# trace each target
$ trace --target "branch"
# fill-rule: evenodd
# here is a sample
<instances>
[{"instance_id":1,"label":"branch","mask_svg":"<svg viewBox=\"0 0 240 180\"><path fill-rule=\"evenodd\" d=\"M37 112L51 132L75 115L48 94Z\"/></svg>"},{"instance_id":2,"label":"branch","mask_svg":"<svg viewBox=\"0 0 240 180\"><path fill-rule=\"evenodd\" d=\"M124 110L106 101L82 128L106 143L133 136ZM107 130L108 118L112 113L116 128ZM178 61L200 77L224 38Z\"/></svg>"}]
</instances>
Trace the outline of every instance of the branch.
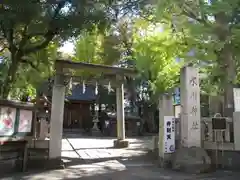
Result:
<instances>
[{"instance_id":1,"label":"branch","mask_svg":"<svg viewBox=\"0 0 240 180\"><path fill-rule=\"evenodd\" d=\"M6 48L5 46L0 49L0 53L4 51Z\"/></svg>"},{"instance_id":2,"label":"branch","mask_svg":"<svg viewBox=\"0 0 240 180\"><path fill-rule=\"evenodd\" d=\"M58 32L58 28L56 27L55 26L54 22L59 14L60 10L64 7L67 1L65 0L63 0L59 2L55 10L51 20L49 24L49 28L48 31L44 34L44 38L45 40L41 43L35 46L29 48L25 50L24 49L24 54L26 55L32 53L33 53L41 49L45 48L54 37L57 33Z\"/></svg>"},{"instance_id":3,"label":"branch","mask_svg":"<svg viewBox=\"0 0 240 180\"><path fill-rule=\"evenodd\" d=\"M209 27L210 25L205 19L201 18L200 18L195 14L191 11L190 11L186 9L191 9L185 4L183 4L182 7L180 7L182 10L182 14L200 23L201 24L206 25L204 26Z\"/></svg>"},{"instance_id":4,"label":"branch","mask_svg":"<svg viewBox=\"0 0 240 180\"><path fill-rule=\"evenodd\" d=\"M28 35L26 31L25 34L23 31L22 35L23 37L20 43L19 47L19 51L25 51L23 49L27 42L27 41L33 37L40 36L44 36L46 40L46 33L41 32L29 34ZM26 25L25 27L26 29L28 25Z\"/></svg>"},{"instance_id":5,"label":"branch","mask_svg":"<svg viewBox=\"0 0 240 180\"><path fill-rule=\"evenodd\" d=\"M26 34L27 37L30 38L34 36L44 36L46 34L42 32L37 32L30 34Z\"/></svg>"},{"instance_id":6,"label":"branch","mask_svg":"<svg viewBox=\"0 0 240 180\"><path fill-rule=\"evenodd\" d=\"M28 48L29 49L24 50L24 55L29 55L27 54L33 53L46 47L50 42L53 38L55 36L56 32L54 31L49 30L44 36L45 40L41 43L32 47Z\"/></svg>"},{"instance_id":7,"label":"branch","mask_svg":"<svg viewBox=\"0 0 240 180\"><path fill-rule=\"evenodd\" d=\"M23 37L19 45L19 49L20 51L23 47L27 42L27 41L30 37L31 36L27 36L27 31L29 23L27 23L24 28L23 32L22 33L22 37Z\"/></svg>"},{"instance_id":8,"label":"branch","mask_svg":"<svg viewBox=\"0 0 240 180\"><path fill-rule=\"evenodd\" d=\"M203 19L197 17L194 13L190 12L187 11L183 9L182 12L182 14L200 23L201 24L205 25L205 26L209 27L210 25L208 22Z\"/></svg>"},{"instance_id":9,"label":"branch","mask_svg":"<svg viewBox=\"0 0 240 180\"><path fill-rule=\"evenodd\" d=\"M26 59L21 59L21 63L27 64L31 66L32 68L39 72L41 71L38 69L38 68L33 62Z\"/></svg>"}]
</instances>

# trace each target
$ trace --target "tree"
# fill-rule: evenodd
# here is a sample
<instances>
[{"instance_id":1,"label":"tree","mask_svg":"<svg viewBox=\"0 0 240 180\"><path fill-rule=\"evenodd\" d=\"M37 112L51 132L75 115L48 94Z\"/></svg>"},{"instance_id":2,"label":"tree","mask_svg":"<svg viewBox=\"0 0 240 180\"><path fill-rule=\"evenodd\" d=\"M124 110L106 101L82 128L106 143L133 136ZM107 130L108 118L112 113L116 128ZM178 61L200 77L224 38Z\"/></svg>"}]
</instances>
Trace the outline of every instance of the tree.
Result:
<instances>
[{"instance_id":1,"label":"tree","mask_svg":"<svg viewBox=\"0 0 240 180\"><path fill-rule=\"evenodd\" d=\"M120 58L121 50L119 50L119 46L120 42L119 38L110 30L105 30L105 32L101 32L96 29L92 32L86 31L82 32L77 38L75 42L74 54L73 54L71 59L78 62L83 62L95 64L111 65L119 63ZM98 101L99 106L101 107L101 103L110 104L115 104L115 93L107 93L107 88L99 84L98 91L99 96ZM81 70L75 70L73 73L74 76L81 76L81 78L86 79L90 78L91 80L95 79L97 81L98 78L103 78L102 73L96 72L92 72Z\"/></svg>"},{"instance_id":2,"label":"tree","mask_svg":"<svg viewBox=\"0 0 240 180\"><path fill-rule=\"evenodd\" d=\"M214 67L214 72L219 72L216 74L211 74L214 76L213 80L221 79L221 87L224 92L224 97L225 111L226 115L232 116L233 108L233 88L236 83L236 72L239 54L237 52L239 49L239 16L239 8L240 4L237 0L229 1L217 1L219 0L205 1L171 0L169 1L165 0L159 1L158 8L159 16L163 20L171 20L173 23L174 31L185 33L185 40L187 45L194 49L195 57L198 61L207 63L210 67ZM218 73L223 72L225 73Z\"/></svg>"},{"instance_id":3,"label":"tree","mask_svg":"<svg viewBox=\"0 0 240 180\"><path fill-rule=\"evenodd\" d=\"M76 41L75 46L74 60L77 61L85 62L89 63L98 64L113 65L113 64L118 62L120 58L120 52L119 47L120 41L117 36L110 32L99 32L96 28L95 31L91 32L84 32L78 37Z\"/></svg>"},{"instance_id":4,"label":"tree","mask_svg":"<svg viewBox=\"0 0 240 180\"><path fill-rule=\"evenodd\" d=\"M22 1L12 0L3 0L0 5L0 31L1 51L5 51L7 49L10 53L10 57L7 63L8 67L2 88L2 97L6 99L13 85L16 80L18 68L23 65L30 65L32 68L37 69L36 63L31 58L25 58L47 47L50 42L56 38L59 38L64 41L70 37L77 35L84 29L91 29L93 25L99 27L104 27L108 21L108 10L111 4L107 1L63 0L56 1L50 0L41 1L39 0L26 0Z\"/></svg>"},{"instance_id":5,"label":"tree","mask_svg":"<svg viewBox=\"0 0 240 180\"><path fill-rule=\"evenodd\" d=\"M16 75L18 77L15 82L14 82L10 91L9 94L10 97L16 99L21 100L29 98L35 98L36 94L36 89L48 78L52 76L54 72L54 63L58 56L58 43L56 43L50 42L50 43L46 48L39 51L24 58L29 58L32 62L36 62L39 64L36 64L37 69L32 68L30 65L24 64L20 64ZM7 62L8 64L10 56L1 56L5 58L1 65L2 69L2 73L0 76L2 82L6 79L6 72L8 69Z\"/></svg>"},{"instance_id":6,"label":"tree","mask_svg":"<svg viewBox=\"0 0 240 180\"><path fill-rule=\"evenodd\" d=\"M142 18L135 19L133 34L133 40L132 47L133 57L134 63L137 68L139 72L138 77L134 81L138 107L144 107L141 110L143 117L148 123L150 129L155 130L156 123L154 120L155 114L158 106L158 102L160 95L169 92L178 85L180 69L182 64L181 62L177 62L177 57L182 58L187 51L187 47L183 45L182 37L181 34L174 34L169 23L153 23Z\"/></svg>"},{"instance_id":7,"label":"tree","mask_svg":"<svg viewBox=\"0 0 240 180\"><path fill-rule=\"evenodd\" d=\"M141 15L146 7L148 2L140 0L124 0L120 1L112 1L112 6L110 7L111 15L112 22L110 28L103 33L96 32L92 33L86 32L83 34L81 34L77 42L77 53L78 61L81 60L93 63L112 65L114 64L120 66L135 68L133 63L132 40L132 34L131 27L133 23L135 17ZM132 79L127 78L127 85L129 97L132 105L134 104L135 96L135 85ZM89 75L89 71L87 74Z\"/></svg>"},{"instance_id":8,"label":"tree","mask_svg":"<svg viewBox=\"0 0 240 180\"><path fill-rule=\"evenodd\" d=\"M137 66L140 72L143 79L147 79L151 88L153 94L152 98L155 99L153 95L157 95L168 92L171 89L175 87L178 82L179 78L181 63L177 62L177 57L179 58L183 57L187 49L185 46L178 47L183 43L180 37L173 34L168 24L159 24L156 26L150 24L147 29L140 29L139 34L135 37L134 48L135 57Z\"/></svg>"}]
</instances>

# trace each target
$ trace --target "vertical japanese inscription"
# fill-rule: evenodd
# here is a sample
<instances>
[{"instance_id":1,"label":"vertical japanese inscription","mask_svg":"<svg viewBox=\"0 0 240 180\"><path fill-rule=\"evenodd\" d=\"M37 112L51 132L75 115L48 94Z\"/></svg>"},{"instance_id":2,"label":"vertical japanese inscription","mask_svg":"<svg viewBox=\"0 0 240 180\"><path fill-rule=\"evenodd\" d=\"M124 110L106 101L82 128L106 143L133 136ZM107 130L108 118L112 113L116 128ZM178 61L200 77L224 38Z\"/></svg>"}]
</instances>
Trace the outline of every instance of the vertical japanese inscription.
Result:
<instances>
[{"instance_id":1,"label":"vertical japanese inscription","mask_svg":"<svg viewBox=\"0 0 240 180\"><path fill-rule=\"evenodd\" d=\"M164 119L165 117L164 124L164 140L165 144L163 145L165 145L164 149L165 153L170 153L174 152L175 148L175 128L174 124L175 122L175 118L172 116L165 116Z\"/></svg>"},{"instance_id":2,"label":"vertical japanese inscription","mask_svg":"<svg viewBox=\"0 0 240 180\"><path fill-rule=\"evenodd\" d=\"M193 105L191 109L191 112L190 112L192 116L196 116L196 115L198 111L197 106L195 105Z\"/></svg>"},{"instance_id":3,"label":"vertical japanese inscription","mask_svg":"<svg viewBox=\"0 0 240 180\"><path fill-rule=\"evenodd\" d=\"M197 77L193 76L193 78L192 76L189 82L190 85L193 86L197 86L198 85L197 81Z\"/></svg>"},{"instance_id":4,"label":"vertical japanese inscription","mask_svg":"<svg viewBox=\"0 0 240 180\"><path fill-rule=\"evenodd\" d=\"M167 124L167 140L171 139L171 129L172 131L171 126L171 122L169 121L165 124Z\"/></svg>"},{"instance_id":5,"label":"vertical japanese inscription","mask_svg":"<svg viewBox=\"0 0 240 180\"><path fill-rule=\"evenodd\" d=\"M191 130L192 129L195 130L199 129L199 125L197 121L193 121L192 126Z\"/></svg>"},{"instance_id":6,"label":"vertical japanese inscription","mask_svg":"<svg viewBox=\"0 0 240 180\"><path fill-rule=\"evenodd\" d=\"M197 101L197 93L198 92L194 91L192 93L191 91L190 99L192 100Z\"/></svg>"},{"instance_id":7,"label":"vertical japanese inscription","mask_svg":"<svg viewBox=\"0 0 240 180\"><path fill-rule=\"evenodd\" d=\"M192 130L196 130L199 129L199 124L197 120L195 119L197 115L198 111L197 103L198 97L198 93L196 91L195 86L196 88L198 84L197 82L197 78L198 77L195 76L191 77L191 78L189 82L190 87L192 88L192 92L190 94L190 101L191 99L190 103L191 103L190 113L193 119L192 125L191 128Z\"/></svg>"}]
</instances>

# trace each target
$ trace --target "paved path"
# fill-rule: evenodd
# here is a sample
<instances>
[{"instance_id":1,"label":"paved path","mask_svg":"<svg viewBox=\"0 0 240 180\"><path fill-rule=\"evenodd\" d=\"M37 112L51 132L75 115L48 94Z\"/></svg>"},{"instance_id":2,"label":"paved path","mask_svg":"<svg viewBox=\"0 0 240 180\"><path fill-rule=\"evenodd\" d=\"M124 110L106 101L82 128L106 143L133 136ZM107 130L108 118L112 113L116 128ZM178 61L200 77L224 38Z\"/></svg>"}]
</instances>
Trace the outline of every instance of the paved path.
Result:
<instances>
[{"instance_id":1,"label":"paved path","mask_svg":"<svg viewBox=\"0 0 240 180\"><path fill-rule=\"evenodd\" d=\"M142 156L144 156L151 146L151 137L134 138L128 139L130 143L129 148L125 149L114 149L113 144L114 138L92 137L87 136L83 137L79 137L76 135L72 134L66 136L63 140L62 150L62 154L63 160L67 163L71 164L70 161L80 161L87 164L92 163L100 162L110 160L119 160L128 162L131 158L131 162L136 161L144 163L146 159L143 159Z\"/></svg>"},{"instance_id":2,"label":"paved path","mask_svg":"<svg viewBox=\"0 0 240 180\"><path fill-rule=\"evenodd\" d=\"M147 137L143 138L129 139L130 143L130 147L127 149L112 149L113 139L109 138L93 137L85 137L72 134L68 134L63 140L62 153L63 159L67 165L67 168L62 170L52 170L41 172L18 173L10 175L0 179L7 180L46 180L44 179L53 180L124 180L196 180L236 180L240 178L240 173L224 172L219 172L209 175L204 175L198 176L180 173L162 169L155 166L143 156L151 146L151 138Z\"/></svg>"},{"instance_id":3,"label":"paved path","mask_svg":"<svg viewBox=\"0 0 240 180\"><path fill-rule=\"evenodd\" d=\"M101 163L97 163L89 165L77 165L69 167L63 170L54 170L42 172L32 172L28 174L13 174L9 177L1 178L3 180L63 180L238 180L240 176L240 173L222 172L218 172L214 174L208 175L203 175L199 176L179 173L168 170L161 169L156 167L151 167L145 166L147 167L135 166L127 166L123 164L113 160L114 161L106 161Z\"/></svg>"}]
</instances>

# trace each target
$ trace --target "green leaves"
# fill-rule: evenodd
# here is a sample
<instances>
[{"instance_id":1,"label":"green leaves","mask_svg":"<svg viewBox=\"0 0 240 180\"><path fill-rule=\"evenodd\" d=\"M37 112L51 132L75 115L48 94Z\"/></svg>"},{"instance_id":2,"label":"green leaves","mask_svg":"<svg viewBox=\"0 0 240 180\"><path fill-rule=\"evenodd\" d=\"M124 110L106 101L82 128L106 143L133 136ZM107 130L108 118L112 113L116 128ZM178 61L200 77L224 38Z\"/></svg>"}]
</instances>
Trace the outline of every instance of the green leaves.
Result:
<instances>
[{"instance_id":1,"label":"green leaves","mask_svg":"<svg viewBox=\"0 0 240 180\"><path fill-rule=\"evenodd\" d=\"M75 60L78 61L90 63L101 64L111 65L115 63L119 60L120 56L119 44L120 42L117 36L110 34L109 35L100 33L96 30L95 32L83 32L78 38L75 44Z\"/></svg>"},{"instance_id":2,"label":"green leaves","mask_svg":"<svg viewBox=\"0 0 240 180\"><path fill-rule=\"evenodd\" d=\"M167 21L172 22L174 32L181 34L184 41L189 50L194 49L194 56L189 57L185 56L185 61L191 61L201 69L203 75L207 77L202 79L201 88L205 93L220 93L223 89L228 90L228 86L232 86L232 82L236 82L232 78L234 77L233 72L239 69L239 63L237 59L239 59L239 29L239 0L225 1L216 0L210 1L199 0L201 1L177 0L163 0L158 2L158 11L157 16L160 21ZM220 72L226 73L224 75ZM236 63L237 67L234 67Z\"/></svg>"},{"instance_id":3,"label":"green leaves","mask_svg":"<svg viewBox=\"0 0 240 180\"><path fill-rule=\"evenodd\" d=\"M149 83L151 84L151 88L155 95L158 95L166 92L172 88L176 85L178 81L181 64L176 62L176 57L181 58L185 54L187 49L184 45L180 46L182 44L182 40L178 36L174 36L169 26L165 24L159 24L158 26L154 26L150 24L143 32L138 32L139 34L135 36L134 47L134 52L136 60L136 64L143 77L149 79ZM144 27L146 27L145 24L144 22Z\"/></svg>"},{"instance_id":4,"label":"green leaves","mask_svg":"<svg viewBox=\"0 0 240 180\"><path fill-rule=\"evenodd\" d=\"M54 63L58 56L57 52L58 50L58 43L50 43L48 47L26 57L27 62L29 59L34 64L37 69L34 68L30 65L24 63L20 65L17 72L18 78L14 84L13 89L11 89L11 93L10 93L12 98L20 98L23 96L35 97L36 93L36 89L44 82L48 78L52 76L54 72Z\"/></svg>"},{"instance_id":5,"label":"green leaves","mask_svg":"<svg viewBox=\"0 0 240 180\"><path fill-rule=\"evenodd\" d=\"M89 32L86 31L81 33L81 34L77 39L75 43L75 47L74 51L75 53L73 57L74 61L90 63L97 64L113 65L113 64L118 62L120 58L120 54L121 52L119 49L119 44L120 42L117 36L113 34L108 34L106 33L104 34L95 29L95 31ZM74 75L86 76L97 75L93 72L84 72L81 70L73 71Z\"/></svg>"},{"instance_id":6,"label":"green leaves","mask_svg":"<svg viewBox=\"0 0 240 180\"><path fill-rule=\"evenodd\" d=\"M99 56L98 57L99 53L101 40L101 36L96 32L93 33L83 32L76 41L75 46L75 61L78 61L90 63L95 63L100 61Z\"/></svg>"},{"instance_id":7,"label":"green leaves","mask_svg":"<svg viewBox=\"0 0 240 180\"><path fill-rule=\"evenodd\" d=\"M15 98L20 99L24 96L35 97L36 93L36 90L39 86L44 81L49 77L53 75L54 71L54 62L57 58L58 43L50 43L48 47L39 51L36 53L32 53L27 56L23 56L23 61L24 63L19 64L18 68L16 72L16 76L18 77L10 90L9 94L11 98ZM4 60L0 65L1 70L0 77L2 83L6 78L7 73L10 66L10 56L6 56L10 53L5 53L5 56L3 53L2 56ZM27 63L30 62L31 64Z\"/></svg>"},{"instance_id":8,"label":"green leaves","mask_svg":"<svg viewBox=\"0 0 240 180\"><path fill-rule=\"evenodd\" d=\"M51 56L56 56L55 52L45 52L44 48L47 48L50 43L56 40L59 41L64 41L72 37L78 36L82 30L92 31L96 28L103 30L110 24L109 14L109 6L112 4L108 1L101 1L95 0L91 1L81 0L63 0L57 1L47 0L43 1L33 0L26 0L22 1L14 0L3 0L0 5L0 41L10 53L10 57L8 60L5 77L3 84L4 88L2 93L5 99L7 97L13 84L15 83L19 69L23 65L27 66L26 70L33 68L37 69L39 65L44 63L47 65L51 65L51 63L47 57L51 53Z\"/></svg>"}]
</instances>

